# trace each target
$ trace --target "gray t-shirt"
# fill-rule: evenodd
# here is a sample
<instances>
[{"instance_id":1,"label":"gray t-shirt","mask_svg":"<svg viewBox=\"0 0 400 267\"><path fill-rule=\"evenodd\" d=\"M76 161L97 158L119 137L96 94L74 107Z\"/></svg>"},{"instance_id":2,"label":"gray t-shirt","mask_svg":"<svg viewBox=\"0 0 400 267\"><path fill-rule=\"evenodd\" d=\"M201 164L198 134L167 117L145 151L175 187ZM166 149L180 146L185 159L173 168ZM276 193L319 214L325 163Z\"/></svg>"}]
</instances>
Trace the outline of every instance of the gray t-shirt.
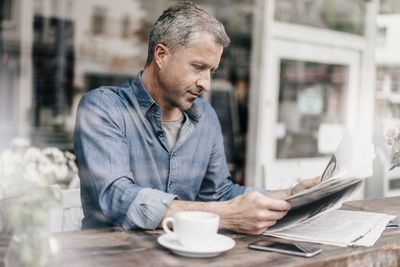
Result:
<instances>
[{"instance_id":1,"label":"gray t-shirt","mask_svg":"<svg viewBox=\"0 0 400 267\"><path fill-rule=\"evenodd\" d=\"M165 137L168 149L171 153L176 143L179 132L181 127L182 127L184 120L184 116L181 117L181 118L177 120L167 121L162 120L162 127L165 133Z\"/></svg>"}]
</instances>

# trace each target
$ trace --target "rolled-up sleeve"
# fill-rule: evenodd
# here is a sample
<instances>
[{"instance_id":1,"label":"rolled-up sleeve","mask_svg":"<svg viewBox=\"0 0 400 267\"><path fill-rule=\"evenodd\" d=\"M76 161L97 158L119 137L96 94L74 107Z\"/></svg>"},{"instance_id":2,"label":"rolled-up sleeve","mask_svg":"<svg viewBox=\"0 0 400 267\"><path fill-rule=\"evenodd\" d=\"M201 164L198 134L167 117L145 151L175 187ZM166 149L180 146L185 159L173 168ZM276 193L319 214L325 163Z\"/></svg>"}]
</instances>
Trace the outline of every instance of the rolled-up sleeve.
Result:
<instances>
[{"instance_id":1,"label":"rolled-up sleeve","mask_svg":"<svg viewBox=\"0 0 400 267\"><path fill-rule=\"evenodd\" d=\"M124 110L117 97L113 95L108 95L106 91L100 90L88 92L82 99L78 108L74 139L75 149L81 182L81 196L85 217L92 218L104 217L108 224L121 225L127 229L133 228L154 229L158 226L170 202L178 196L166 193L156 189L144 188L136 184L130 166L130 159L125 132Z\"/></svg>"},{"instance_id":2,"label":"rolled-up sleeve","mask_svg":"<svg viewBox=\"0 0 400 267\"><path fill-rule=\"evenodd\" d=\"M123 225L124 228L128 229L136 226L137 227L145 229L155 229L159 224L167 208L173 200L177 198L177 196L154 189L148 188L142 188L138 193L136 197L131 205L128 210L127 215L128 219Z\"/></svg>"}]
</instances>

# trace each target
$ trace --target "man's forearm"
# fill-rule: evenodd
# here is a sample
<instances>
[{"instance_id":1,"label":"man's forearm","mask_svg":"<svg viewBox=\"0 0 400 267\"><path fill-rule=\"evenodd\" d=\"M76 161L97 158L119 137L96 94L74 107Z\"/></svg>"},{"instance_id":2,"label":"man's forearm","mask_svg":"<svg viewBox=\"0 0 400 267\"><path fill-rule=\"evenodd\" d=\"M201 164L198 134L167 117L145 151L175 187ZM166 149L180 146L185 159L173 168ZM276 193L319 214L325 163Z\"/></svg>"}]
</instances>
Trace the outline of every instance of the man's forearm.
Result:
<instances>
[{"instance_id":1,"label":"man's forearm","mask_svg":"<svg viewBox=\"0 0 400 267\"><path fill-rule=\"evenodd\" d=\"M256 235L261 234L273 225L287 213L290 208L290 203L284 200L289 196L307 189L321 182L318 176L316 178L304 180L293 187L286 189L270 191L265 195L255 191L244 194L227 201L215 202L200 202L173 200L167 209L159 225L160 227L163 219L170 216L177 212L184 211L205 211L215 213L220 216L220 229L226 229L241 233Z\"/></svg>"}]
</instances>

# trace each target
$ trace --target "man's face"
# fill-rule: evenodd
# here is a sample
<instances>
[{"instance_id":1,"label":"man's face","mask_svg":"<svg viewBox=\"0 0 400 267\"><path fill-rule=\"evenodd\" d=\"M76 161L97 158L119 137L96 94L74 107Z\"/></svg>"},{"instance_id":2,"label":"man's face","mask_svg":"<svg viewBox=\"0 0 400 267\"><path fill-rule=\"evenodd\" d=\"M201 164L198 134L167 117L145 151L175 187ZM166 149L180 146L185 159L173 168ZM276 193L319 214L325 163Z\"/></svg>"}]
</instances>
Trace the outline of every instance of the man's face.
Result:
<instances>
[{"instance_id":1,"label":"man's face","mask_svg":"<svg viewBox=\"0 0 400 267\"><path fill-rule=\"evenodd\" d=\"M204 91L210 91L211 73L218 67L223 50L223 47L215 42L213 37L208 34L198 34L194 39L193 46L186 48L179 48L172 54L170 49L165 57L163 66L159 73L159 82L163 90L163 101L167 108L171 109L178 108L183 111L189 109L197 97Z\"/></svg>"}]
</instances>

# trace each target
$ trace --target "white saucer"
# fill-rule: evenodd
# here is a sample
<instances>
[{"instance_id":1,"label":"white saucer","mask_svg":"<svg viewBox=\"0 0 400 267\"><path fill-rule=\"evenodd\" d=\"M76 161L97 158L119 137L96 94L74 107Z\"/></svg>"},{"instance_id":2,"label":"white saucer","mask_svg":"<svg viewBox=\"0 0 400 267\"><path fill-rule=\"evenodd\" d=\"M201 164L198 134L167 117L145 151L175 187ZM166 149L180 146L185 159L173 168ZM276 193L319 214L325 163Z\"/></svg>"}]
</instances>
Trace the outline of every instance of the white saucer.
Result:
<instances>
[{"instance_id":1,"label":"white saucer","mask_svg":"<svg viewBox=\"0 0 400 267\"><path fill-rule=\"evenodd\" d=\"M214 257L225 251L232 249L235 245L235 241L231 238L223 235L217 234L217 236L212 244L204 248L200 249L194 249L183 247L179 242L174 234L164 234L158 238L158 243L163 246L170 249L174 253L181 256L199 258Z\"/></svg>"}]
</instances>

